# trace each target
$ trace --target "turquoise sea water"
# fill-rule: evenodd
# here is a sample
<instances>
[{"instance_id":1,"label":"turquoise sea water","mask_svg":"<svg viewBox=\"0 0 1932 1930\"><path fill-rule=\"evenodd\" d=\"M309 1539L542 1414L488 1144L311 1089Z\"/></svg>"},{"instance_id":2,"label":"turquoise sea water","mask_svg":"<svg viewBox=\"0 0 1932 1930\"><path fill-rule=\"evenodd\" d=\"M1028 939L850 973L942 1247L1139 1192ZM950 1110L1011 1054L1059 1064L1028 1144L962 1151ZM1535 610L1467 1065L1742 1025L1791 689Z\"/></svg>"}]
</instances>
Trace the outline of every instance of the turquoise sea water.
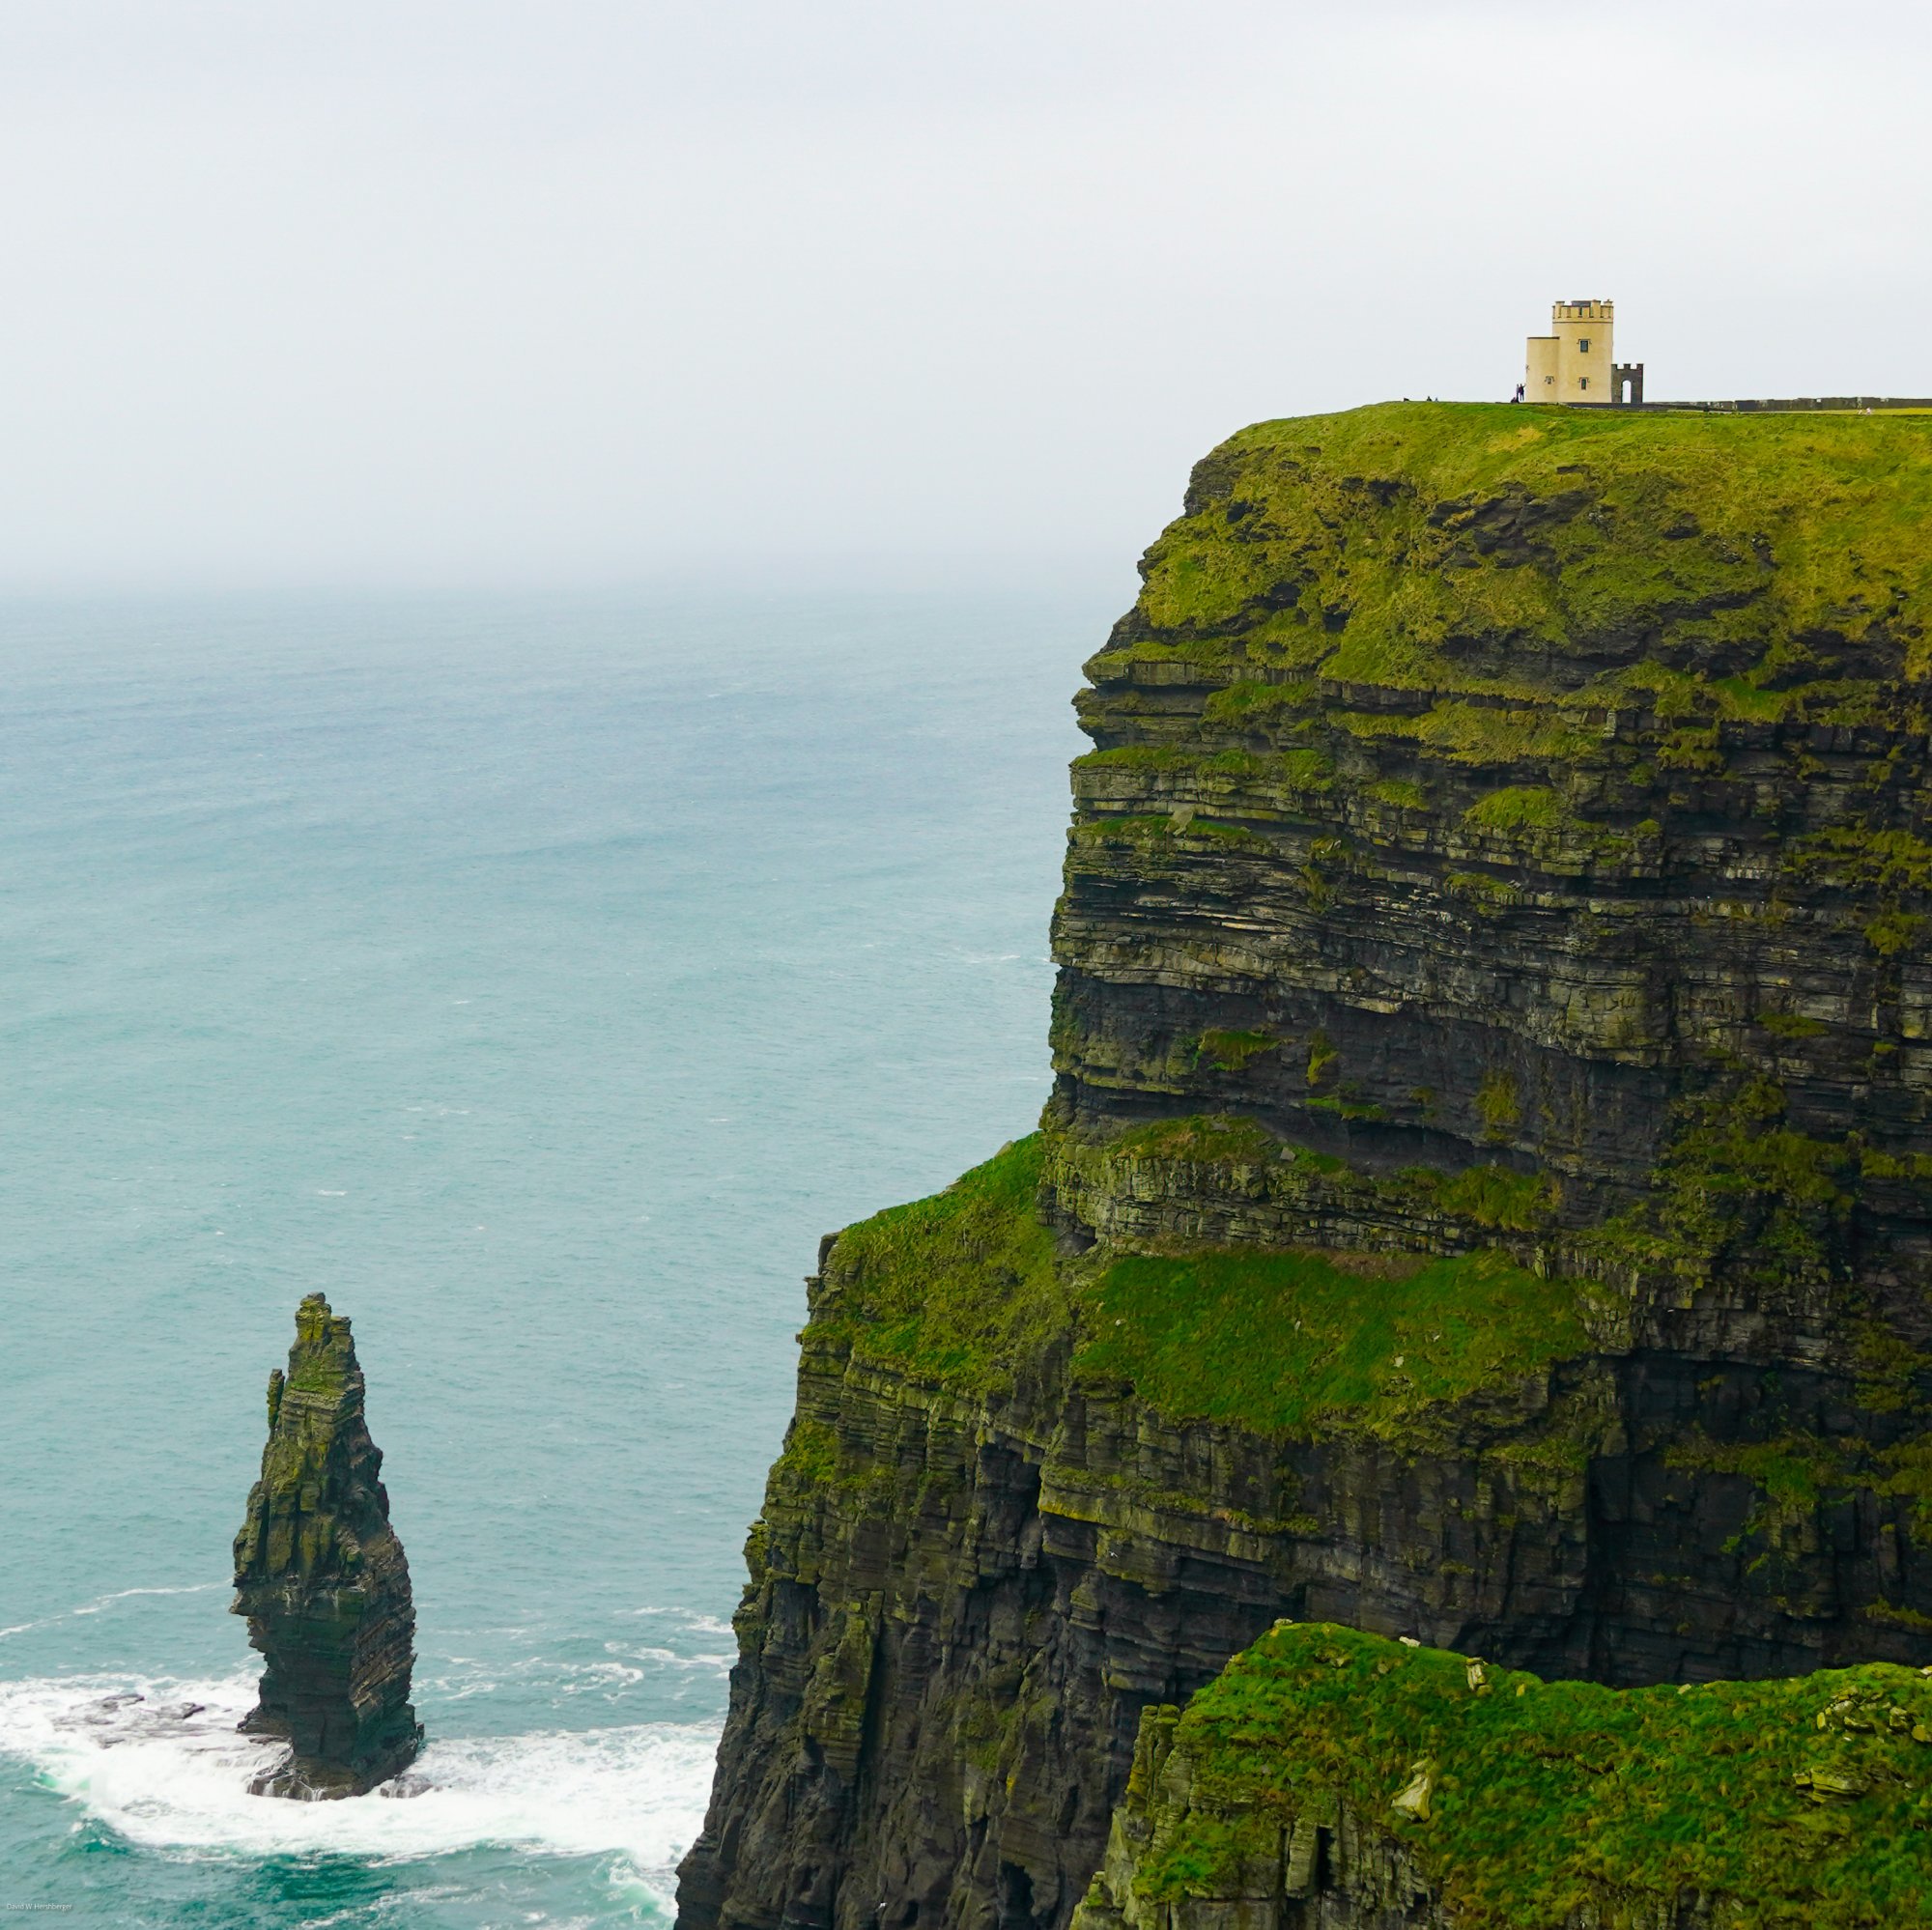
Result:
<instances>
[{"instance_id":1,"label":"turquoise sea water","mask_svg":"<svg viewBox=\"0 0 1932 1930\"><path fill-rule=\"evenodd\" d=\"M819 1233L941 1184L1032 1124L1046 1090L1046 929L1064 835L1070 693L1112 610L1106 594L1051 596L418 599L19 605L0 610L0 1917L157 1926L601 1924L662 1920L670 1866L697 1826L724 1698L743 1535L789 1410L793 1338ZM232 1733L253 1681L242 1624L227 1612L228 1551L264 1437L263 1387L313 1289L353 1318L420 1614L415 1703L429 1732L427 1796L304 1806L243 1795L252 1748Z\"/></svg>"}]
</instances>

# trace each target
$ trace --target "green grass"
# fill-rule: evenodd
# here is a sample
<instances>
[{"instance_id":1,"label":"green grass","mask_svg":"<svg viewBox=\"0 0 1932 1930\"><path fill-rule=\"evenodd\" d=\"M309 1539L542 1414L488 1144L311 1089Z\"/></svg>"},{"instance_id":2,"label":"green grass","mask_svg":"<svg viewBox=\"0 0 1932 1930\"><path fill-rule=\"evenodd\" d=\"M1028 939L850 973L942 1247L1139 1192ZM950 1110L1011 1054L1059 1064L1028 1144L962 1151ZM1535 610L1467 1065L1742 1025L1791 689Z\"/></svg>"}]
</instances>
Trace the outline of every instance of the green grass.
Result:
<instances>
[{"instance_id":1,"label":"green grass","mask_svg":"<svg viewBox=\"0 0 1932 1930\"><path fill-rule=\"evenodd\" d=\"M1060 1263L1037 1212L1045 1140L1035 1134L965 1175L946 1192L847 1228L832 1248L814 1331L848 1343L856 1352L972 1395L1003 1387L1055 1346L1072 1346L1076 1372L1089 1384L1124 1384L1170 1419L1218 1419L1262 1432L1303 1435L1385 1429L1490 1387L1504 1385L1588 1348L1573 1282L1540 1278L1492 1249L1451 1259L1249 1250ZM1351 1183L1340 1162L1300 1157L1249 1121L1195 1120L1152 1125L1117 1143L1110 1156L1272 1163L1318 1182ZM1506 1226L1535 1212L1544 1182L1490 1167L1449 1179L1422 1171L1397 1181L1437 1208ZM802 1433L787 1452L803 1470L818 1466L830 1448Z\"/></svg>"},{"instance_id":2,"label":"green grass","mask_svg":"<svg viewBox=\"0 0 1932 1930\"><path fill-rule=\"evenodd\" d=\"M1108 1163L1169 1160L1232 1168L1274 1167L1301 1181L1318 1177L1351 1195L1351 1211L1369 1206L1429 1218L1439 1216L1463 1223L1468 1231L1532 1231L1548 1223L1554 1200L1554 1182L1546 1175L1520 1173L1496 1163L1476 1164L1452 1176L1419 1165L1381 1178L1354 1171L1344 1160L1279 1139L1252 1118L1231 1115L1194 1115L1154 1122L1128 1130L1105 1147L1075 1154ZM1340 1058L1319 1032L1309 1044L1311 1085L1321 1085ZM1419 1088L1409 1096L1427 1111L1435 1095Z\"/></svg>"},{"instance_id":3,"label":"green grass","mask_svg":"<svg viewBox=\"0 0 1932 1930\"><path fill-rule=\"evenodd\" d=\"M1489 1668L1478 1690L1464 1658L1321 1624L1279 1627L1232 1661L1181 1713L1173 1742L1193 1768L1191 1813L1154 1812L1155 1833L1137 1869L1135 1887L1155 1901L1242 1894L1241 1852L1274 1843L1282 1821L1340 1799L1372 1830L1397 1837L1460 1930L1557 1930L1580 1905L1642 1907L1676 1921L1662 1906L1691 1890L1719 1893L1746 1907L1714 1916L1714 1925L1869 1926L1921 1922L1932 1887L1932 1680L1899 1665L1870 1664L1795 1679L1623 1690ZM1398 1813L1390 1805L1420 1761L1435 1766L1428 1820Z\"/></svg>"},{"instance_id":4,"label":"green grass","mask_svg":"<svg viewBox=\"0 0 1932 1930\"><path fill-rule=\"evenodd\" d=\"M1211 1029L1201 1036L1197 1048L1197 1060L1208 1060L1224 1070L1238 1072L1253 1059L1275 1049L1280 1041L1268 1034L1243 1030Z\"/></svg>"},{"instance_id":5,"label":"green grass","mask_svg":"<svg viewBox=\"0 0 1932 1930\"><path fill-rule=\"evenodd\" d=\"M1917 943L1925 922L1921 916L1891 909L1881 912L1863 925L1863 935L1874 950L1885 956L1891 956Z\"/></svg>"},{"instance_id":6,"label":"green grass","mask_svg":"<svg viewBox=\"0 0 1932 1930\"><path fill-rule=\"evenodd\" d=\"M1589 1237L1612 1251L1621 1244L1681 1268L1700 1272L1727 1259L1738 1260L1758 1284L1820 1282L1845 1263L1847 1229L1866 1156L1859 1135L1826 1141L1796 1132L1785 1121L1785 1092L1776 1080L1760 1076L1737 1079L1677 1106L1675 1129L1642 1200Z\"/></svg>"},{"instance_id":7,"label":"green grass","mask_svg":"<svg viewBox=\"0 0 1932 1930\"><path fill-rule=\"evenodd\" d=\"M1564 829L1572 820L1566 803L1550 788L1534 786L1510 786L1492 793L1464 811L1465 821L1477 829L1509 833Z\"/></svg>"},{"instance_id":8,"label":"green grass","mask_svg":"<svg viewBox=\"0 0 1932 1930\"><path fill-rule=\"evenodd\" d=\"M1232 1115L1196 1115L1161 1121L1132 1128L1112 1142L1111 1152L1122 1158L1159 1158L1196 1161L1271 1163L1291 1154L1292 1149L1253 1119Z\"/></svg>"},{"instance_id":9,"label":"green grass","mask_svg":"<svg viewBox=\"0 0 1932 1930\"><path fill-rule=\"evenodd\" d=\"M1381 1428L1435 1405L1506 1383L1588 1347L1571 1283L1541 1279L1495 1251L1436 1260L1242 1251L1122 1258L1106 1269L1085 1298L1087 1338L1075 1358L1082 1378L1125 1382L1168 1418L1227 1421L1262 1432L1303 1435Z\"/></svg>"},{"instance_id":10,"label":"green grass","mask_svg":"<svg viewBox=\"0 0 1932 1930\"><path fill-rule=\"evenodd\" d=\"M832 1248L814 1331L968 1396L1009 1386L1029 1368L1068 1349L1086 1381L1123 1385L1171 1419L1208 1419L1294 1436L1392 1430L1588 1351L1589 1289L1530 1271L1490 1245L1448 1258L1258 1249L1061 1257L1037 1209L1048 1141L1035 1134L933 1196L848 1228ZM1809 1283L1831 1277L1861 1172L1889 1182L1920 1178L1916 1167L1850 1141L1817 1141L1788 1127L1777 1084L1756 1077L1680 1107L1677 1131L1643 1201L1578 1242L1604 1260L1702 1272L1731 1255L1758 1281ZM1219 1167L1237 1189L1257 1186L1293 1211L1406 1216L1417 1226L1445 1220L1466 1243L1548 1228L1557 1192L1550 1178L1490 1162L1451 1176L1420 1166L1378 1178L1280 1140L1253 1120L1219 1115L1150 1122L1100 1148L1055 1144L1061 1183L1158 1193L1188 1182L1162 1166ZM1232 1066L1275 1044L1262 1033L1226 1033L1200 1041ZM1506 1073L1485 1082L1485 1114L1502 1134L1520 1105ZM1791 1448L1783 1443L1760 1466L1738 1462L1776 1506ZM1319 1034L1308 1045L1312 1082L1328 1087L1340 1062ZM1354 1105L1344 1085L1325 1095L1345 1114Z\"/></svg>"},{"instance_id":11,"label":"green grass","mask_svg":"<svg viewBox=\"0 0 1932 1930\"><path fill-rule=\"evenodd\" d=\"M1308 710L1320 701L1316 683L1307 680L1278 684L1243 680L1233 683L1209 695L1204 706L1204 715L1210 723L1251 726L1263 724Z\"/></svg>"},{"instance_id":12,"label":"green grass","mask_svg":"<svg viewBox=\"0 0 1932 1930\"><path fill-rule=\"evenodd\" d=\"M1502 1138L1521 1121L1521 1108L1519 1085L1513 1073L1502 1069L1492 1069L1484 1076L1476 1096L1476 1109L1484 1122L1487 1137Z\"/></svg>"},{"instance_id":13,"label":"green grass","mask_svg":"<svg viewBox=\"0 0 1932 1930\"><path fill-rule=\"evenodd\" d=\"M1286 786L1299 788L1324 785L1333 771L1328 759L1318 752L1302 750L1280 753L1259 753L1236 749L1210 753L1175 746L1131 745L1090 752L1073 759L1073 772L1116 769L1144 770L1164 773L1195 773L1209 778L1279 782Z\"/></svg>"},{"instance_id":14,"label":"green grass","mask_svg":"<svg viewBox=\"0 0 1932 1930\"><path fill-rule=\"evenodd\" d=\"M1309 1098L1306 1103L1310 1111L1328 1112L1350 1121L1374 1121L1387 1119L1386 1109L1376 1102L1363 1100L1359 1095L1359 1089L1351 1086L1337 1093Z\"/></svg>"},{"instance_id":15,"label":"green grass","mask_svg":"<svg viewBox=\"0 0 1932 1930\"><path fill-rule=\"evenodd\" d=\"M1759 721L1774 721L1782 715L1787 705L1785 694L1779 691L1760 689L1746 677L1737 677L1712 679L1709 687L1718 697L1725 715Z\"/></svg>"},{"instance_id":16,"label":"green grass","mask_svg":"<svg viewBox=\"0 0 1932 1930\"><path fill-rule=\"evenodd\" d=\"M821 1484L834 1478L839 1463L839 1448L836 1433L824 1423L801 1414L795 1416L788 1430L777 1470L804 1484Z\"/></svg>"},{"instance_id":17,"label":"green grass","mask_svg":"<svg viewBox=\"0 0 1932 1930\"><path fill-rule=\"evenodd\" d=\"M1472 1221L1480 1227L1523 1231L1533 1228L1548 1216L1551 1204L1551 1182L1542 1176L1521 1174L1496 1164L1472 1166L1449 1178L1423 1168L1404 1176L1410 1183L1433 1187L1435 1204L1448 1215Z\"/></svg>"},{"instance_id":18,"label":"green grass","mask_svg":"<svg viewBox=\"0 0 1932 1930\"><path fill-rule=\"evenodd\" d=\"M1662 415L1467 405L1384 404L1333 415L1260 423L1237 434L1199 466L1191 513L1170 526L1150 552L1143 611L1167 649L1211 657L1221 638L1243 637L1245 662L1365 683L1536 697L1550 694L1545 662L1588 653L1596 664L1646 637L1659 672L1685 676L1726 715L1756 718L1790 708L1790 690L1836 676L1839 644L1902 639L1906 673L1921 675L1932 662L1932 419L1921 415ZM1621 673L1600 672L1606 694Z\"/></svg>"},{"instance_id":19,"label":"green grass","mask_svg":"<svg viewBox=\"0 0 1932 1930\"><path fill-rule=\"evenodd\" d=\"M1858 892L1909 890L1921 893L1932 889L1932 844L1903 829L1871 830L1853 826L1837 826L1801 838L1791 846L1786 862L1789 869L1809 882Z\"/></svg>"},{"instance_id":20,"label":"green grass","mask_svg":"<svg viewBox=\"0 0 1932 1930\"><path fill-rule=\"evenodd\" d=\"M1744 1475L1764 1495L1767 1507L1781 1518L1795 1521L1807 1518L1829 1488L1847 1485L1847 1457L1814 1434L1788 1432L1769 1440L1720 1443L1696 1431L1683 1435L1663 1455L1664 1464L1672 1469Z\"/></svg>"},{"instance_id":21,"label":"green grass","mask_svg":"<svg viewBox=\"0 0 1932 1930\"><path fill-rule=\"evenodd\" d=\"M1427 788L1421 782L1411 780L1393 779L1377 781L1368 786L1366 794L1375 801L1406 809L1421 809L1428 802Z\"/></svg>"},{"instance_id":22,"label":"green grass","mask_svg":"<svg viewBox=\"0 0 1932 1930\"><path fill-rule=\"evenodd\" d=\"M1520 902L1522 894L1516 888L1488 874L1456 870L1451 870L1444 875L1444 886L1451 895L1468 900L1483 909L1494 911L1504 910Z\"/></svg>"},{"instance_id":23,"label":"green grass","mask_svg":"<svg viewBox=\"0 0 1932 1930\"><path fill-rule=\"evenodd\" d=\"M1037 1133L1010 1146L936 1196L883 1212L842 1232L827 1259L825 1329L850 1340L860 1350L973 1393L1009 1385L1013 1371L1070 1331L1073 1311L1056 1274L1052 1238L1035 1211L1044 1148Z\"/></svg>"},{"instance_id":24,"label":"green grass","mask_svg":"<svg viewBox=\"0 0 1932 1930\"><path fill-rule=\"evenodd\" d=\"M1463 701L1443 701L1415 722L1418 740L1446 752L1451 761L1470 765L1491 765L1576 758L1591 748L1592 738L1570 724L1561 714L1539 710L1477 705Z\"/></svg>"}]
</instances>

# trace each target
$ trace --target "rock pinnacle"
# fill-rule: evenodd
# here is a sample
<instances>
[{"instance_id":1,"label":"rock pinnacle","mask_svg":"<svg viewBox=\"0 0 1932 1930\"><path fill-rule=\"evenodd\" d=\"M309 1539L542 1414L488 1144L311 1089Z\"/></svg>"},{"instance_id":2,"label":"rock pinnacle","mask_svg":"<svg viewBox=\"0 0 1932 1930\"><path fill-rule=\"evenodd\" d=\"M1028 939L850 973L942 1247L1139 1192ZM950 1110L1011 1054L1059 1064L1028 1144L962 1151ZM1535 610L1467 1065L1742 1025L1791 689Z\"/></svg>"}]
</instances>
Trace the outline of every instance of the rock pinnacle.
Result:
<instances>
[{"instance_id":1,"label":"rock pinnacle","mask_svg":"<svg viewBox=\"0 0 1932 1930\"><path fill-rule=\"evenodd\" d=\"M361 1795L406 1769L418 1752L423 1735L410 1701L414 1616L407 1559L389 1521L387 1494L379 1477L383 1459L364 1424L364 1383L346 1317L333 1315L324 1295L313 1292L300 1303L287 1374L272 1371L268 1389L269 1436L235 1548L235 1613L247 1616L250 1644L266 1658L258 1704L241 1725L246 1732L288 1739L290 1753L250 1784L251 1793L315 1800Z\"/></svg>"}]
</instances>

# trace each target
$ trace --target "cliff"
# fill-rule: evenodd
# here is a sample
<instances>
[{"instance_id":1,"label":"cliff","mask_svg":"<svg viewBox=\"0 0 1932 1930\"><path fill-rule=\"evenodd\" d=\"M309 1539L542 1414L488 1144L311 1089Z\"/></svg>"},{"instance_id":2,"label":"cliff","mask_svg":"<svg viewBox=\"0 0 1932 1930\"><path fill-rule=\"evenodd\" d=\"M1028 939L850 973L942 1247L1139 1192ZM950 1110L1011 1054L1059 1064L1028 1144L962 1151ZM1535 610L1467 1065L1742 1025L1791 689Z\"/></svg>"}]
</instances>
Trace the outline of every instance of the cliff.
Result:
<instances>
[{"instance_id":1,"label":"cliff","mask_svg":"<svg viewBox=\"0 0 1932 1930\"><path fill-rule=\"evenodd\" d=\"M258 1704L241 1726L250 1732L288 1740L289 1754L250 1785L252 1793L312 1800L361 1795L409 1767L423 1738L410 1702L414 1615L407 1559L388 1518L387 1493L379 1478L382 1460L364 1422L364 1378L355 1353L350 1324L318 1292L300 1303L287 1373L272 1371L269 1388L269 1437L235 1547L235 1613L247 1616L250 1644L266 1658Z\"/></svg>"},{"instance_id":2,"label":"cliff","mask_svg":"<svg viewBox=\"0 0 1932 1930\"><path fill-rule=\"evenodd\" d=\"M1789 1675L1841 1662L1932 1659L1932 1413L1928 1413L1932 839L1926 829L1932 422L1920 417L1694 417L1394 405L1246 430L1197 468L1181 517L1146 555L1142 597L1091 664L1056 950L1055 1090L1040 1129L937 1197L847 1230L823 1249L802 1345L798 1412L752 1538L732 1699L711 1813L679 1889L684 1925L1064 1925L1099 1863L1146 1708L1183 1701L1284 1616L1418 1637L1512 1667L1617 1687Z\"/></svg>"},{"instance_id":3,"label":"cliff","mask_svg":"<svg viewBox=\"0 0 1932 1930\"><path fill-rule=\"evenodd\" d=\"M1295 1930L1326 1923L1404 1925L1418 1930L1512 1930L1545 1924L1598 1930L1917 1921L1932 1884L1932 1687L1920 1672L1882 1663L1778 1680L1624 1690L1537 1677L1327 1625L1281 1626L1236 1660L1184 1710L1150 1708L1101 1868L1074 1918L1074 1930Z\"/></svg>"}]
</instances>

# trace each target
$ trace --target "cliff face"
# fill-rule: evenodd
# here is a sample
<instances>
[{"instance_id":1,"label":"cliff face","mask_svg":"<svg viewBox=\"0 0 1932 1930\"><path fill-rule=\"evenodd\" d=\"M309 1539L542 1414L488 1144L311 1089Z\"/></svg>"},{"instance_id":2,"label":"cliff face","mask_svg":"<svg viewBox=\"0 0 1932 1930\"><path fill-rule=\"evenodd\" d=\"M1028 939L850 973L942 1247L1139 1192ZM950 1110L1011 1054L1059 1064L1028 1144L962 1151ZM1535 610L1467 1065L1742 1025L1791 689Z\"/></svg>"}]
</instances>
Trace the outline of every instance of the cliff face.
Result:
<instances>
[{"instance_id":1,"label":"cliff face","mask_svg":"<svg viewBox=\"0 0 1932 1930\"><path fill-rule=\"evenodd\" d=\"M710 1821L682 1876L685 1924L1064 1924L1100 1859L1145 1708L1188 1696L1280 1617L1326 1619L1608 1685L1776 1675L1853 1659L1932 1657L1932 1415L1927 1414L1932 1151L1932 846L1925 820L1932 426L1919 418L1581 418L1555 412L1405 406L1251 429L1199 466L1181 518L1148 553L1143 596L1089 668L1065 893L1056 920L1055 1092L1040 1131L936 1198L846 1231L822 1255L802 1352L799 1412L752 1541L739 1660Z\"/></svg>"},{"instance_id":2,"label":"cliff face","mask_svg":"<svg viewBox=\"0 0 1932 1930\"><path fill-rule=\"evenodd\" d=\"M242 1725L246 1731L288 1739L290 1754L252 1785L252 1793L312 1800L361 1795L409 1767L423 1736L410 1702L414 1615L407 1560L388 1519L387 1494L379 1478L382 1460L363 1420L364 1379L356 1360L348 1318L333 1315L324 1295L310 1294L301 1302L287 1373L273 1372L269 1388L270 1434L235 1548L235 1612L247 1616L250 1644L266 1658L258 1705Z\"/></svg>"}]
</instances>

